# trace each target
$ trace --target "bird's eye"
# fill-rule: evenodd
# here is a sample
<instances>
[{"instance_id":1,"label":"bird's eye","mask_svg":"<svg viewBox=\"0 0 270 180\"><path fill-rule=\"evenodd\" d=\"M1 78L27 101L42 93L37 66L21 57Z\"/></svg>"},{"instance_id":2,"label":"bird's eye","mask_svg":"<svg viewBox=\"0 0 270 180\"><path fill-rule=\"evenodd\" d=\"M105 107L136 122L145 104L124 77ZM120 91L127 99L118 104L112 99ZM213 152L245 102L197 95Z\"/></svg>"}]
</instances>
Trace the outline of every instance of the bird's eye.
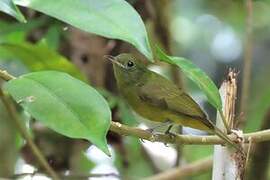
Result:
<instances>
[{"instance_id":1,"label":"bird's eye","mask_svg":"<svg viewBox=\"0 0 270 180\"><path fill-rule=\"evenodd\" d=\"M131 61L128 61L127 66L129 67L133 67L134 65L135 64Z\"/></svg>"}]
</instances>

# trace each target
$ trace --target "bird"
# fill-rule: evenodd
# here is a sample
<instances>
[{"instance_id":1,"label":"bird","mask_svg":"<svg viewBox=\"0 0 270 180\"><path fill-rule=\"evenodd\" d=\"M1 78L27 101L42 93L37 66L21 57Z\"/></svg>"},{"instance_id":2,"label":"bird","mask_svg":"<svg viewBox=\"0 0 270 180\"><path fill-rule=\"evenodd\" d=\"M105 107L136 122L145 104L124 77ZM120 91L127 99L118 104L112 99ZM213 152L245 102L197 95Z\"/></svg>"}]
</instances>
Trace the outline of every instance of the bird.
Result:
<instances>
[{"instance_id":1,"label":"bird","mask_svg":"<svg viewBox=\"0 0 270 180\"><path fill-rule=\"evenodd\" d=\"M225 141L228 144L241 151L241 147L230 139L223 131L216 127L214 123L210 121L205 113L195 101L182 89L176 86L173 82L159 74L148 69L142 62L142 61L131 54L125 53L116 56L107 56L105 57L113 63L114 74L119 91L127 102L137 114L151 121L158 122L170 125L166 132L168 134L173 125L180 125L193 128L215 134Z\"/></svg>"}]
</instances>

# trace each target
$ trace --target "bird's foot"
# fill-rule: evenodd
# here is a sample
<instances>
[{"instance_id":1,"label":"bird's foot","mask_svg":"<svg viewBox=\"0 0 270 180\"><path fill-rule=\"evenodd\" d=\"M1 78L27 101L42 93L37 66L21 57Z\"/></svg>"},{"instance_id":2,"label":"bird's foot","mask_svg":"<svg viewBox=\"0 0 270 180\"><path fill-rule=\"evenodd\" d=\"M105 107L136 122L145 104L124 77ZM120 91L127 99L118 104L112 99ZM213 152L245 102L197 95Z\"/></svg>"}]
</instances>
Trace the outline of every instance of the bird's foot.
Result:
<instances>
[{"instance_id":1,"label":"bird's foot","mask_svg":"<svg viewBox=\"0 0 270 180\"><path fill-rule=\"evenodd\" d=\"M171 138L169 139L174 139L176 136L177 135L171 132L170 131L173 126L174 125L170 125L166 131L165 130L165 135L167 135ZM168 147L167 143L164 143L165 146Z\"/></svg>"},{"instance_id":2,"label":"bird's foot","mask_svg":"<svg viewBox=\"0 0 270 180\"><path fill-rule=\"evenodd\" d=\"M166 131L165 130L165 135L169 135L169 136L174 138L176 135L170 132L170 131L173 126L174 125L170 125Z\"/></svg>"},{"instance_id":3,"label":"bird's foot","mask_svg":"<svg viewBox=\"0 0 270 180\"><path fill-rule=\"evenodd\" d=\"M176 136L177 135L171 132L165 132L165 135L167 135L171 138L169 139L174 139Z\"/></svg>"}]
</instances>

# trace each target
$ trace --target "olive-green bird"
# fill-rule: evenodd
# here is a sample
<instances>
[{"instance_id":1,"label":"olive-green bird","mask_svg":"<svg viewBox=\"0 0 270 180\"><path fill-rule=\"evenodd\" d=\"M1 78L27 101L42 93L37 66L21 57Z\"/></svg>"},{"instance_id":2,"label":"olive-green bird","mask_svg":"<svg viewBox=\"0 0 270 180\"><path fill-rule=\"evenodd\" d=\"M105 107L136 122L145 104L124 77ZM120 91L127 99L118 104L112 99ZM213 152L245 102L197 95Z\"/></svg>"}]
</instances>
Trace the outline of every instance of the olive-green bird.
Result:
<instances>
[{"instance_id":1,"label":"olive-green bird","mask_svg":"<svg viewBox=\"0 0 270 180\"><path fill-rule=\"evenodd\" d=\"M164 123L170 122L172 125L176 124L210 132L215 134L237 149L240 150L239 146L233 142L219 129L210 121L208 119L206 115L197 103L187 94L170 81L162 76L154 72L147 69L140 61L130 54L121 54L115 57L111 56L106 57L113 62L114 72L118 87L120 91L131 107L141 116L152 121Z\"/></svg>"}]
</instances>

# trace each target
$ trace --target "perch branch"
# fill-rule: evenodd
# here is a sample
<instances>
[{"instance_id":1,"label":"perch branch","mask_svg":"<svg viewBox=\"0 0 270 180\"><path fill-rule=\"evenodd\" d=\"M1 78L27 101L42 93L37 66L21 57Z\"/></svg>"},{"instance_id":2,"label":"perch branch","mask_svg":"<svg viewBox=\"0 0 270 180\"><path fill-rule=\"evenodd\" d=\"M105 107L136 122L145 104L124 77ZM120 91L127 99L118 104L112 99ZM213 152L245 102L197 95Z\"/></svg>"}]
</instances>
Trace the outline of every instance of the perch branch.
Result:
<instances>
[{"instance_id":1,"label":"perch branch","mask_svg":"<svg viewBox=\"0 0 270 180\"><path fill-rule=\"evenodd\" d=\"M61 179L79 179L96 178L102 178L111 177L120 178L120 176L118 174L114 173L103 173L105 174L97 173L93 173L89 174L70 174L66 175L62 174L57 175L62 178ZM38 172L34 172L32 173L24 173L16 174L11 177L11 179L15 179L22 178L26 176L31 176L33 178L34 176L38 174Z\"/></svg>"},{"instance_id":2,"label":"perch branch","mask_svg":"<svg viewBox=\"0 0 270 180\"><path fill-rule=\"evenodd\" d=\"M221 144L225 144L225 142L217 136L212 135L206 136L181 135L176 135L172 137L173 136L162 134L154 134L147 131L139 128L129 127L120 123L112 121L111 124L110 130L121 135L127 135L132 136L151 141L152 142L159 142L175 144L189 144L206 145ZM268 130L264 130L251 133L244 134L244 143L248 143L249 142L249 138L252 138L252 143L259 142L270 141L270 129ZM233 141L238 141L237 137L233 134L231 134L227 136Z\"/></svg>"}]
</instances>

